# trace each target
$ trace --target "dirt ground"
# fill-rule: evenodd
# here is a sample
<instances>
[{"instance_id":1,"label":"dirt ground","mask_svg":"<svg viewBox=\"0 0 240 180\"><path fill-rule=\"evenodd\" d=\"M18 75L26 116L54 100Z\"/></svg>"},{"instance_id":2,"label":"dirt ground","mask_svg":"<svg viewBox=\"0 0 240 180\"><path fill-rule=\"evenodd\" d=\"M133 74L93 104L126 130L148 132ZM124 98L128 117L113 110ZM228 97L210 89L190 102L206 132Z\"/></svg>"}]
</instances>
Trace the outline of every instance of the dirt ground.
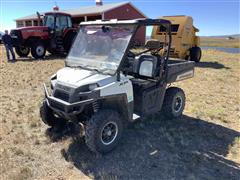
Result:
<instances>
[{"instance_id":1,"label":"dirt ground","mask_svg":"<svg viewBox=\"0 0 240 180\"><path fill-rule=\"evenodd\" d=\"M240 97L239 88L240 54L230 54L214 51L203 51L203 61L197 65L194 78L175 84L183 88L187 97L186 107L183 118L173 120L169 120L158 114L144 119L136 123L130 128L126 130L121 144L112 152L103 156L94 154L88 150L82 138L73 138L69 135L53 140L49 134L49 128L40 121L39 108L43 95L42 84L48 81L50 76L64 65L64 61L55 57L48 57L44 60L20 59L15 63L7 63L3 47L1 47L0 62L0 103L0 178L5 180L48 179L175 179L240 179Z\"/></svg>"}]
</instances>

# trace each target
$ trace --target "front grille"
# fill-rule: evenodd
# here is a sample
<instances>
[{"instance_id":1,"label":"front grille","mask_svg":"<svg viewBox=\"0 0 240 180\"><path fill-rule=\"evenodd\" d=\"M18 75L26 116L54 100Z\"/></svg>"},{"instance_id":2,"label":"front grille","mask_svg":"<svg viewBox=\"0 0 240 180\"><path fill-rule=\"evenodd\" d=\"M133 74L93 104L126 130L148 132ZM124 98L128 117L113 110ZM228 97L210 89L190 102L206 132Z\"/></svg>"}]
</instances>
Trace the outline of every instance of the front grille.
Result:
<instances>
[{"instance_id":1,"label":"front grille","mask_svg":"<svg viewBox=\"0 0 240 180\"><path fill-rule=\"evenodd\" d=\"M53 95L55 97L64 101L69 102L69 94L66 92L56 89Z\"/></svg>"},{"instance_id":2,"label":"front grille","mask_svg":"<svg viewBox=\"0 0 240 180\"><path fill-rule=\"evenodd\" d=\"M22 35L20 30L11 30L10 35L12 39L13 45L16 46L20 45L22 42Z\"/></svg>"},{"instance_id":3,"label":"front grille","mask_svg":"<svg viewBox=\"0 0 240 180\"><path fill-rule=\"evenodd\" d=\"M11 30L10 34L13 38L15 36L19 37L23 36L21 34L21 31L19 30Z\"/></svg>"},{"instance_id":4,"label":"front grille","mask_svg":"<svg viewBox=\"0 0 240 180\"><path fill-rule=\"evenodd\" d=\"M60 104L54 102L52 103L51 104L52 107L62 111L65 111L64 106Z\"/></svg>"},{"instance_id":5,"label":"front grille","mask_svg":"<svg viewBox=\"0 0 240 180\"><path fill-rule=\"evenodd\" d=\"M70 92L71 90L71 88L67 86L62 85L58 83L56 85L57 88L62 90L66 92Z\"/></svg>"}]
</instances>

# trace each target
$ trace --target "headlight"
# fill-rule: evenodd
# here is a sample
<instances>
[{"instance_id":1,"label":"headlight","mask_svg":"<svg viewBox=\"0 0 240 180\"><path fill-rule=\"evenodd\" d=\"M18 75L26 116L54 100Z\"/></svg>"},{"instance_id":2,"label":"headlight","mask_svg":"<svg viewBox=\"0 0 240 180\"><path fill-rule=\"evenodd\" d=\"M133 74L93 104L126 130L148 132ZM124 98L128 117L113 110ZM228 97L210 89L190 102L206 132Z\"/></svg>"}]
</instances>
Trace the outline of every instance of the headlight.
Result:
<instances>
[{"instance_id":1,"label":"headlight","mask_svg":"<svg viewBox=\"0 0 240 180\"><path fill-rule=\"evenodd\" d=\"M54 89L55 86L57 81L56 79L52 80L51 81L51 89Z\"/></svg>"},{"instance_id":2,"label":"headlight","mask_svg":"<svg viewBox=\"0 0 240 180\"><path fill-rule=\"evenodd\" d=\"M97 88L98 86L98 84L90 84L88 87L90 91L91 91Z\"/></svg>"},{"instance_id":3,"label":"headlight","mask_svg":"<svg viewBox=\"0 0 240 180\"><path fill-rule=\"evenodd\" d=\"M57 74L53 74L50 79L52 80L57 79Z\"/></svg>"}]
</instances>

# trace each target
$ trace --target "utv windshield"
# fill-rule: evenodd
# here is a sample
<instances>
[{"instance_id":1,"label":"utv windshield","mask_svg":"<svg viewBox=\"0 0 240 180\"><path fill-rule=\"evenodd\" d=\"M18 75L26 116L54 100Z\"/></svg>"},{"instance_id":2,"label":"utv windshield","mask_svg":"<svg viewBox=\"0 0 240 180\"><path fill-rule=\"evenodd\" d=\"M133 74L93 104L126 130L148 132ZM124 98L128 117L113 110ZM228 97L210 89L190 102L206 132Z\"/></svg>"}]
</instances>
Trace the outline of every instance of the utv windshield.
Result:
<instances>
[{"instance_id":1,"label":"utv windshield","mask_svg":"<svg viewBox=\"0 0 240 180\"><path fill-rule=\"evenodd\" d=\"M77 66L88 69L92 70L96 70L105 73L114 74L116 71L122 59L131 38L135 29L135 25L115 25L107 26L99 25L95 26L83 26L81 27L66 61L67 66L72 66L76 67Z\"/></svg>"}]
</instances>

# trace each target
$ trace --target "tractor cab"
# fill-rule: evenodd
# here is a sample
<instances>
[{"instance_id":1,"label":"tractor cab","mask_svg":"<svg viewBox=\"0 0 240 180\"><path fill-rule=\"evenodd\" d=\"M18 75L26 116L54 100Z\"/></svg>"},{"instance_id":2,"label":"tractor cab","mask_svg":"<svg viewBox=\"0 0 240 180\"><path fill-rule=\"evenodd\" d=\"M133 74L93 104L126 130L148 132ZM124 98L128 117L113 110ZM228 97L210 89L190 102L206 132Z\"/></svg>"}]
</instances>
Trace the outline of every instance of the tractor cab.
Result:
<instances>
[{"instance_id":1,"label":"tractor cab","mask_svg":"<svg viewBox=\"0 0 240 180\"><path fill-rule=\"evenodd\" d=\"M71 46L73 40L76 34L77 33L75 28L73 28L71 17L71 15L63 12L53 11L55 12L49 12L45 13L43 20L43 26L48 27L49 30L50 46L48 49L48 51L54 54L54 53L63 52L68 52Z\"/></svg>"},{"instance_id":2,"label":"tractor cab","mask_svg":"<svg viewBox=\"0 0 240 180\"><path fill-rule=\"evenodd\" d=\"M64 31L64 29L68 28L72 28L72 26L71 15L67 14L68 13L58 12L48 12L47 14L46 12L43 21L43 26L45 26L52 30L59 31Z\"/></svg>"},{"instance_id":3,"label":"tractor cab","mask_svg":"<svg viewBox=\"0 0 240 180\"><path fill-rule=\"evenodd\" d=\"M77 33L77 29L72 26L71 15L63 12L59 12L58 9L54 9L54 11L45 13L42 17L37 11L38 21L38 26L33 26L23 27L11 30L11 35L16 52L20 57L27 57L31 50L32 56L36 59L42 58L45 56L46 50L52 54L60 53L61 54L67 54Z\"/></svg>"}]
</instances>

